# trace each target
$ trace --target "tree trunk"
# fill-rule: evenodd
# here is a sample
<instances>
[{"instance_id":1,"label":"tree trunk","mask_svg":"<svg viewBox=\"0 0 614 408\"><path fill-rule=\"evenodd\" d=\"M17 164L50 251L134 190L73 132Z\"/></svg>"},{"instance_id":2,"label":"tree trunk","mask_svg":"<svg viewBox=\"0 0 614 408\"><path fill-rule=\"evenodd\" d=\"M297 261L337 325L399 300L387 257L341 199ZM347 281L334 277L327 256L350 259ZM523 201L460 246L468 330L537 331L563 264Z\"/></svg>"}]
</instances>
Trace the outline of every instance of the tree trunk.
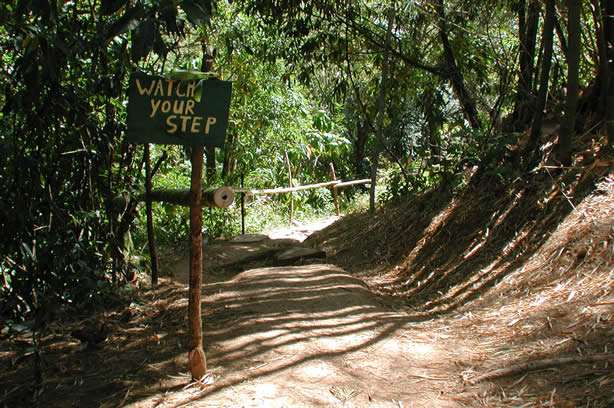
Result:
<instances>
[{"instance_id":1,"label":"tree trunk","mask_svg":"<svg viewBox=\"0 0 614 408\"><path fill-rule=\"evenodd\" d=\"M565 107L565 114L561 124L559 143L557 147L557 155L560 161L565 165L571 165L571 150L572 140L575 133L576 112L579 87L579 67L581 47L581 31L580 33L581 4L576 0L567 0L568 14L568 85L566 102Z\"/></svg>"},{"instance_id":2,"label":"tree trunk","mask_svg":"<svg viewBox=\"0 0 614 408\"><path fill-rule=\"evenodd\" d=\"M216 172L216 168L215 147L207 146L206 149L206 180L209 185L213 185ZM207 45L203 41L202 45L203 59L201 66L201 72L213 72L213 56L210 55Z\"/></svg>"},{"instance_id":3,"label":"tree trunk","mask_svg":"<svg viewBox=\"0 0 614 408\"><path fill-rule=\"evenodd\" d=\"M224 155L222 169L222 180L225 180L228 175L233 171L232 167L233 159L232 155L236 137L236 133L233 131L229 131L228 138L224 152Z\"/></svg>"},{"instance_id":4,"label":"tree trunk","mask_svg":"<svg viewBox=\"0 0 614 408\"><path fill-rule=\"evenodd\" d=\"M339 203L338 196L338 189L333 186L333 199L335 208L335 212L336 216L340 215ZM336 177L335 170L333 162L332 161L329 165L332 179L332 181L337 181Z\"/></svg>"},{"instance_id":5,"label":"tree trunk","mask_svg":"<svg viewBox=\"0 0 614 408\"><path fill-rule=\"evenodd\" d=\"M595 24L596 30L595 36L597 40L597 44L599 60L599 68L597 76L597 81L599 90L598 115L605 118L607 109L606 102L608 94L608 59L607 44L605 32L604 11L601 7L599 0L591 0L593 11L593 19Z\"/></svg>"},{"instance_id":6,"label":"tree trunk","mask_svg":"<svg viewBox=\"0 0 614 408\"><path fill-rule=\"evenodd\" d=\"M357 177L364 177L368 175L368 171L365 167L365 150L367 142L369 135L369 126L366 124L363 125L359 123L356 127L356 137L353 143L355 148L353 149L354 155L354 170Z\"/></svg>"},{"instance_id":7,"label":"tree trunk","mask_svg":"<svg viewBox=\"0 0 614 408\"><path fill-rule=\"evenodd\" d=\"M448 69L448 75L455 93L463 109L464 115L474 130L480 130L482 127L478 117L476 105L466 88L464 83L464 79L456 61L454 53L448 37L448 32L444 7L443 0L439 0L436 4L436 8L439 18L439 34L444 50L444 55Z\"/></svg>"},{"instance_id":8,"label":"tree trunk","mask_svg":"<svg viewBox=\"0 0 614 408\"><path fill-rule=\"evenodd\" d=\"M423 91L423 110L425 117L426 123L422 131L424 133L428 136L429 144L429 148L433 157L432 162L434 164L440 164L442 161L442 153L440 133L444 118L440 108L443 104L443 98L437 90L429 87Z\"/></svg>"},{"instance_id":9,"label":"tree trunk","mask_svg":"<svg viewBox=\"0 0 614 408\"><path fill-rule=\"evenodd\" d=\"M349 25L346 24L345 31L345 43L346 47L345 51L345 55L347 70L347 75L355 95L356 101L360 108L360 112L364 115L364 124L361 122L359 114L356 126L356 137L353 142L354 146L354 169L356 177L362 177L366 175L366 170L364 164L366 142L368 141L370 124L371 122L366 108L362 100L358 86L357 86L352 74L352 68L349 55L349 44L348 40L349 36Z\"/></svg>"},{"instance_id":10,"label":"tree trunk","mask_svg":"<svg viewBox=\"0 0 614 408\"><path fill-rule=\"evenodd\" d=\"M610 0L602 0L602 18L604 29L607 57L607 72L603 73L604 82L603 86L607 88L607 94L605 102L605 111L606 129L608 141L608 146L610 150L614 149L614 2Z\"/></svg>"},{"instance_id":11,"label":"tree trunk","mask_svg":"<svg viewBox=\"0 0 614 408\"><path fill-rule=\"evenodd\" d=\"M565 58L568 58L568 46L566 37L561 25L559 19L557 18L554 25L561 49ZM557 14L560 15L560 13Z\"/></svg>"},{"instance_id":12,"label":"tree trunk","mask_svg":"<svg viewBox=\"0 0 614 408\"><path fill-rule=\"evenodd\" d=\"M151 166L150 147L149 143L145 143L144 150L145 148L146 181L145 179L146 201L147 233L151 264L151 274L152 286L156 286L158 282L158 264L153 221L151 192L152 190L152 175Z\"/></svg>"},{"instance_id":13,"label":"tree trunk","mask_svg":"<svg viewBox=\"0 0 614 408\"><path fill-rule=\"evenodd\" d=\"M388 11L388 23L384 48L384 52L382 64L382 73L379 98L376 140L372 163L371 174L370 199L370 210L371 214L375 214L375 192L380 152L382 150L383 142L383 121L385 110L386 83L388 72L388 60L392 29L395 14L394 3L392 3Z\"/></svg>"},{"instance_id":14,"label":"tree trunk","mask_svg":"<svg viewBox=\"0 0 614 408\"><path fill-rule=\"evenodd\" d=\"M528 8L526 0L522 0L517 9L519 26L519 77L514 111L513 116L515 124L513 129L518 130L524 129L530 121L532 114L534 90L533 85L535 70L534 63L537 31L540 6L538 1L534 0L529 0Z\"/></svg>"},{"instance_id":15,"label":"tree trunk","mask_svg":"<svg viewBox=\"0 0 614 408\"><path fill-rule=\"evenodd\" d=\"M541 129L548 90L550 69L551 65L553 46L553 33L555 13L555 0L546 0L546 12L542 36L543 40L543 53L540 77L539 91L534 112L530 134L529 141L525 152L531 154L536 147L541 133Z\"/></svg>"}]
</instances>

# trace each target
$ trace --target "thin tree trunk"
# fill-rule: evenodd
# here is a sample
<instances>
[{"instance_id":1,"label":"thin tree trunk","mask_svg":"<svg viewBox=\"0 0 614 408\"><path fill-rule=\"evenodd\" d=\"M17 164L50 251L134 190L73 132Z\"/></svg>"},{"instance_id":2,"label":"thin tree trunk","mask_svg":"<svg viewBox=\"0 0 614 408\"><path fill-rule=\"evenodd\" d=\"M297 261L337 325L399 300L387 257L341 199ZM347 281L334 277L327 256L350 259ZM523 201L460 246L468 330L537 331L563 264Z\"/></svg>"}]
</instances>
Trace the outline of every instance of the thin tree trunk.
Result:
<instances>
[{"instance_id":1,"label":"thin tree trunk","mask_svg":"<svg viewBox=\"0 0 614 408\"><path fill-rule=\"evenodd\" d=\"M529 0L528 6L526 0L522 0L517 9L519 26L519 77L514 112L515 123L514 127L517 131L526 127L531 118L532 102L534 93L533 86L535 71L534 58L535 60L536 35L537 37L539 11L540 7L538 1L534 0Z\"/></svg>"},{"instance_id":2,"label":"thin tree trunk","mask_svg":"<svg viewBox=\"0 0 614 408\"><path fill-rule=\"evenodd\" d=\"M354 153L353 157L355 173L357 177L365 177L369 171L369 169L365 168L365 149L369 135L369 128L366 124L364 125L359 123L356 127L356 138L354 141L354 147L353 151Z\"/></svg>"},{"instance_id":3,"label":"thin tree trunk","mask_svg":"<svg viewBox=\"0 0 614 408\"><path fill-rule=\"evenodd\" d=\"M216 168L215 147L207 146L206 149L206 179L208 184L211 185L213 184L216 172ZM201 67L201 71L206 72L213 72L213 58L210 54L207 45L203 42L202 46L203 60Z\"/></svg>"},{"instance_id":4,"label":"thin tree trunk","mask_svg":"<svg viewBox=\"0 0 614 408\"><path fill-rule=\"evenodd\" d=\"M236 135L234 131L230 131L228 135L228 139L226 143L226 147L224 151L224 155L222 169L222 180L225 180L228 175L232 172L232 165L233 159L232 157L233 147L235 143Z\"/></svg>"},{"instance_id":5,"label":"thin tree trunk","mask_svg":"<svg viewBox=\"0 0 614 408\"><path fill-rule=\"evenodd\" d=\"M561 50L566 59L567 57L568 51L568 47L567 40L563 31L562 27L558 18L556 18L555 25L555 31L557 35L561 49ZM556 14L560 15L560 12ZM558 7L557 10L558 12Z\"/></svg>"},{"instance_id":6,"label":"thin tree trunk","mask_svg":"<svg viewBox=\"0 0 614 408\"><path fill-rule=\"evenodd\" d=\"M541 132L541 128L543 120L544 111L546 104L549 82L549 76L551 64L553 47L553 36L555 5L555 0L546 0L546 12L542 36L543 40L543 51L542 64L540 76L540 86L532 122L529 140L525 153L531 153L536 148Z\"/></svg>"},{"instance_id":7,"label":"thin tree trunk","mask_svg":"<svg viewBox=\"0 0 614 408\"><path fill-rule=\"evenodd\" d=\"M606 129L608 140L610 150L614 149L614 2L610 0L602 0L602 18L603 22L607 54L607 71L604 75L604 86L607 87L607 94L605 104L605 111Z\"/></svg>"},{"instance_id":8,"label":"thin tree trunk","mask_svg":"<svg viewBox=\"0 0 614 408\"><path fill-rule=\"evenodd\" d=\"M607 106L606 105L608 86L608 67L607 46L603 16L603 12L599 0L591 0L593 11L593 20L595 24L596 30L597 45L599 58L599 70L597 76L597 82L599 91L599 101L598 114L605 119Z\"/></svg>"},{"instance_id":9,"label":"thin tree trunk","mask_svg":"<svg viewBox=\"0 0 614 408\"><path fill-rule=\"evenodd\" d=\"M579 86L579 67L581 48L581 30L580 26L581 8L581 4L576 0L567 0L568 14L568 79L567 81L568 85L566 102L565 107L565 114L561 125L559 143L557 147L557 155L559 159L563 164L567 165L571 164L571 149L572 141L575 131L576 114Z\"/></svg>"},{"instance_id":10,"label":"thin tree trunk","mask_svg":"<svg viewBox=\"0 0 614 408\"><path fill-rule=\"evenodd\" d=\"M346 47L345 54L347 69L347 75L355 95L356 100L360 107L366 123L362 125L359 120L356 126L356 139L353 141L354 145L354 167L356 176L361 177L366 173L363 162L365 157L365 148L369 135L368 131L372 124L365 106L363 102L357 85L353 77L349 54L349 27L347 24L345 28L346 36Z\"/></svg>"},{"instance_id":11,"label":"thin tree trunk","mask_svg":"<svg viewBox=\"0 0 614 408\"><path fill-rule=\"evenodd\" d=\"M242 235L246 235L245 215L246 217L245 211L245 207L246 193L242 192L244 193L241 193L241 219ZM242 173L241 178L241 188L244 188L244 176Z\"/></svg>"},{"instance_id":12,"label":"thin tree trunk","mask_svg":"<svg viewBox=\"0 0 614 408\"><path fill-rule=\"evenodd\" d=\"M151 264L151 274L152 286L156 286L158 282L158 263L153 221L151 192L152 190L152 173L151 166L150 147L149 143L145 143L144 150L145 148L146 181L145 179L146 201L147 233L148 237L148 242Z\"/></svg>"},{"instance_id":13,"label":"thin tree trunk","mask_svg":"<svg viewBox=\"0 0 614 408\"><path fill-rule=\"evenodd\" d=\"M474 130L480 130L482 126L478 116L475 102L469 93L464 83L464 79L456 61L452 46L449 41L443 0L439 0L436 4L436 9L440 19L439 24L439 33L442 43L450 80L455 93L463 109L464 115Z\"/></svg>"},{"instance_id":14,"label":"thin tree trunk","mask_svg":"<svg viewBox=\"0 0 614 408\"><path fill-rule=\"evenodd\" d=\"M370 210L371 214L375 214L375 193L380 152L382 150L383 142L383 120L385 112L386 81L388 73L388 58L391 39L392 27L394 20L395 12L393 2L388 11L388 21L382 66L382 73L379 98L376 140L372 163L371 174L370 199Z\"/></svg>"}]
</instances>

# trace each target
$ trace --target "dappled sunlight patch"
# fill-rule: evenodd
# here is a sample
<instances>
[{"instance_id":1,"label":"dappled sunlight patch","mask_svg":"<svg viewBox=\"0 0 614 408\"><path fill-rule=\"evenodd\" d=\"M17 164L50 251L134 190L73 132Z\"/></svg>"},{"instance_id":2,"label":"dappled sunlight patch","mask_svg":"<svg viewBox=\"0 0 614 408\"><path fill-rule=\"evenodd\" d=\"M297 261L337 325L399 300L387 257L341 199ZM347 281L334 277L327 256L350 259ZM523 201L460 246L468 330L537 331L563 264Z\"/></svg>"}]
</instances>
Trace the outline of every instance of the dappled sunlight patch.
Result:
<instances>
[{"instance_id":1,"label":"dappled sunlight patch","mask_svg":"<svg viewBox=\"0 0 614 408\"><path fill-rule=\"evenodd\" d=\"M378 345L378 351L391 355L402 356L406 356L413 360L423 360L427 361L431 360L435 360L441 356L441 349L434 347L433 343L398 341L396 338L391 341L383 341L382 344Z\"/></svg>"},{"instance_id":2,"label":"dappled sunlight patch","mask_svg":"<svg viewBox=\"0 0 614 408\"><path fill-rule=\"evenodd\" d=\"M264 384L260 384L256 387L253 395L253 399L257 401L265 401L269 399L275 398L278 394L279 386L271 383L266 383ZM283 400L281 401L276 401L283 405Z\"/></svg>"},{"instance_id":3,"label":"dappled sunlight patch","mask_svg":"<svg viewBox=\"0 0 614 408\"><path fill-rule=\"evenodd\" d=\"M298 376L316 379L319 378L323 378L334 374L335 370L330 367L326 362L322 361L314 360L301 365L297 370L297 374Z\"/></svg>"}]
</instances>

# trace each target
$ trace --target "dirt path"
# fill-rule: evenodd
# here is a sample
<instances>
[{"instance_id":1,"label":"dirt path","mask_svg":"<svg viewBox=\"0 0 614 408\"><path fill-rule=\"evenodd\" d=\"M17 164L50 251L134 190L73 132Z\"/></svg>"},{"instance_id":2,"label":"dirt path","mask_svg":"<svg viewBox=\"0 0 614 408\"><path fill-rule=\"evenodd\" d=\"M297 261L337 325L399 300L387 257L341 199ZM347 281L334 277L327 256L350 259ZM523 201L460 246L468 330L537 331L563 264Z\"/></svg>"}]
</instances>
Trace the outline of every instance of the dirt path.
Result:
<instances>
[{"instance_id":1,"label":"dirt path","mask_svg":"<svg viewBox=\"0 0 614 408\"><path fill-rule=\"evenodd\" d=\"M187 250L163 254L162 273L174 272L174 283L165 278L155 289L137 282L98 314L66 307L58 320L45 329L40 340L40 384L36 384L32 334L24 324L0 335L0 406L63 407L410 407L611 407L614 400L612 365L614 306L611 288L614 277L612 258L614 183L610 181L585 201L553 231L551 215L545 216L549 223L533 232L540 249L525 241L516 224L535 228L534 221L515 216L502 225L498 241L506 246L521 236L520 251L526 258L511 256L506 261L495 245L467 264L467 255L480 247L467 231L475 230L475 199L448 206L425 216L432 224L422 223L424 205L391 206L374 220L371 216L349 217L302 242L314 228L280 231L270 236L244 236L239 239L214 241L204 246L203 297L204 344L209 362L209 372L202 383L193 382L187 368ZM79 341L72 333L98 333L100 327L106 328L106 340L91 347ZM327 257L305 250L306 245L320 246L330 252ZM489 274L499 280L490 288L480 286L480 280ZM427 287L434 273L442 286ZM482 199L481 208L486 214L491 203ZM413 276L412 290L400 292ZM397 269L411 261L413 270ZM295 259L280 256L290 249ZM400 214L411 214L399 225ZM443 255L455 253L461 261ZM528 215L523 205L517 212ZM532 195L525 200L536 203Z\"/></svg>"},{"instance_id":2,"label":"dirt path","mask_svg":"<svg viewBox=\"0 0 614 408\"><path fill-rule=\"evenodd\" d=\"M445 329L429 331L427 336L420 328L423 323L414 321L405 314L396 312L385 300L374 295L361 280L332 265L311 262L300 265L273 267L258 267L258 263L267 264L271 253L300 243L289 239L274 240L266 238L249 237L243 240L213 243L205 248L206 269L203 290L203 313L206 354L210 371L204 387L168 394L165 403L157 396L148 403L142 400L134 406L175 406L180 405L206 407L312 407L316 406L371 407L456 407L465 406L461 395L460 364L471 357L470 347L447 335Z\"/></svg>"},{"instance_id":3,"label":"dirt path","mask_svg":"<svg viewBox=\"0 0 614 408\"><path fill-rule=\"evenodd\" d=\"M216 308L212 315L206 317L206 339L212 374L220 379L207 393L206 406L336 406L344 403L348 406L400 406L397 401L430 401L441 408L457 406L446 394L445 384L442 388L436 379L447 382L450 365L460 350L454 350L439 339L412 336L411 325L403 317L390 312L376 302L361 283L335 267L319 264L296 267L254 269L244 272L231 281L206 286L206 306Z\"/></svg>"}]
</instances>

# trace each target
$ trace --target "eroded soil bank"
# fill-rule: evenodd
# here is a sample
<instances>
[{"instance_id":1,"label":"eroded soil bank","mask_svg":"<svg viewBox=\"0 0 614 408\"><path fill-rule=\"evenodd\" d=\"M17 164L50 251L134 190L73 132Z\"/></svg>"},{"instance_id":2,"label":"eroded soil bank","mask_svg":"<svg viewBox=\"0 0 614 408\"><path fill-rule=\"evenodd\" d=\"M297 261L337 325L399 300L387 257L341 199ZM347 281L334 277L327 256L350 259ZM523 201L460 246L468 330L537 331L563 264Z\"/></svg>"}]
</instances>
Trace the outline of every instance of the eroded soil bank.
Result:
<instances>
[{"instance_id":1,"label":"eroded soil bank","mask_svg":"<svg viewBox=\"0 0 614 408\"><path fill-rule=\"evenodd\" d=\"M288 231L274 237L252 236L211 242L204 246L203 297L204 344L210 372L200 383L191 381L187 368L187 249L164 254L163 273L174 275L156 288L134 287L125 300L86 320L67 316L50 326L41 342L42 384L36 387L32 369L31 336L26 332L1 341L1 401L4 406L77 407L438 407L608 407L614 404L614 372L611 368L614 331L614 179L610 175L593 194L578 197L572 206L546 189L503 197L494 211L486 198L440 201L394 204L372 217L361 215L346 217L303 240L312 231L302 230L297 238ZM106 342L88 349L70 334L86 327L92 318L104 322L108 328ZM550 197L546 205L570 208L565 211L543 211L541 221L528 210L538 196ZM305 256L304 248L322 249L327 253ZM279 256L290 250L299 255L293 260Z\"/></svg>"}]
</instances>

